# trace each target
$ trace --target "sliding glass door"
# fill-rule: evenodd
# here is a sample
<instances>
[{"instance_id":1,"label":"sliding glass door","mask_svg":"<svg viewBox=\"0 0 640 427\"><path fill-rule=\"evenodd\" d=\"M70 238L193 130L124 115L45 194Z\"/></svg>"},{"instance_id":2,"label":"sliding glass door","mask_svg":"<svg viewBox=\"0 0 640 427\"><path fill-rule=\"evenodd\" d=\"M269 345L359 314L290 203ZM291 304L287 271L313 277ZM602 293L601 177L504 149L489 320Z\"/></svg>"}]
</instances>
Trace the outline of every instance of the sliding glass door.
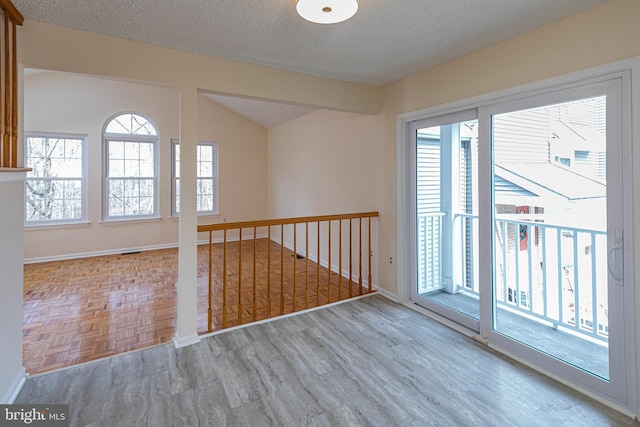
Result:
<instances>
[{"instance_id":1,"label":"sliding glass door","mask_svg":"<svg viewBox=\"0 0 640 427\"><path fill-rule=\"evenodd\" d=\"M630 264L630 244L624 244L625 214L630 208L627 167L624 154L624 79L619 77L482 105L463 111L417 120L408 125L411 175L413 251L415 257L411 301L469 329L488 344L570 382L623 403L628 403L630 385L627 380L630 349L625 344L625 285L625 259Z\"/></svg>"},{"instance_id":2,"label":"sliding glass door","mask_svg":"<svg viewBox=\"0 0 640 427\"><path fill-rule=\"evenodd\" d=\"M477 184L478 123L475 110L414 122L411 131L415 169L415 223L417 266L417 281L413 292L414 298L433 310L476 331L479 326L479 298L477 252L478 245Z\"/></svg>"},{"instance_id":3,"label":"sliding glass door","mask_svg":"<svg viewBox=\"0 0 640 427\"><path fill-rule=\"evenodd\" d=\"M481 155L488 167L483 174L488 202L481 211L483 225L492 231L488 240L491 293L482 322L488 339L508 352L541 365L544 369L617 399L625 399L627 388L625 368L623 239L624 219L624 199L622 101L622 78L496 104L480 109L481 136L487 143Z\"/></svg>"}]
</instances>

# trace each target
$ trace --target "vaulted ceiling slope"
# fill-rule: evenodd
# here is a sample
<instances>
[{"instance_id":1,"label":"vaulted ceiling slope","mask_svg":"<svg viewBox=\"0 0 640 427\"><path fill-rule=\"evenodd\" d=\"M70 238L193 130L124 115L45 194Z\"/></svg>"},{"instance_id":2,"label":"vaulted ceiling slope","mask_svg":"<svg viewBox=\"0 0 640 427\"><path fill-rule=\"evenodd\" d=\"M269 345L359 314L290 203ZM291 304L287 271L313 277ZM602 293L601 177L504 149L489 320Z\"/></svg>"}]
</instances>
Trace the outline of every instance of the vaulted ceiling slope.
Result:
<instances>
[{"instance_id":1,"label":"vaulted ceiling slope","mask_svg":"<svg viewBox=\"0 0 640 427\"><path fill-rule=\"evenodd\" d=\"M378 86L386 85L415 73L601 4L606 0L360 0L359 12L351 19L343 23L328 25L313 24L300 18L295 11L295 0L111 0L107 1L67 0L13 0L14 4L26 19L203 54L323 77Z\"/></svg>"}]
</instances>

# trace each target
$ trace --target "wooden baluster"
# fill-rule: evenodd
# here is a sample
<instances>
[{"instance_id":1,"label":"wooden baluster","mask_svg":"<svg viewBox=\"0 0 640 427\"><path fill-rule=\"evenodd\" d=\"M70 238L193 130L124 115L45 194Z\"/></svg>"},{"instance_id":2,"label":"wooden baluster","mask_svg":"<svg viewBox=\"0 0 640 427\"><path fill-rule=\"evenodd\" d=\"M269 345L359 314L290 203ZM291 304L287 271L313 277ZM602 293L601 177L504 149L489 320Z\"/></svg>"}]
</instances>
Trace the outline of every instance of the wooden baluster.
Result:
<instances>
[{"instance_id":1,"label":"wooden baluster","mask_svg":"<svg viewBox=\"0 0 640 427\"><path fill-rule=\"evenodd\" d=\"M338 293L338 300L342 300L342 259L343 255L342 242L342 220L339 220L339 240L338 238L339 244L339 270Z\"/></svg>"},{"instance_id":2,"label":"wooden baluster","mask_svg":"<svg viewBox=\"0 0 640 427\"><path fill-rule=\"evenodd\" d=\"M320 306L320 249L320 221L318 221L317 224L317 269L316 292L316 306Z\"/></svg>"},{"instance_id":3,"label":"wooden baluster","mask_svg":"<svg viewBox=\"0 0 640 427\"><path fill-rule=\"evenodd\" d=\"M305 308L309 308L309 247L308 243L309 237L309 223L305 221Z\"/></svg>"},{"instance_id":4,"label":"wooden baluster","mask_svg":"<svg viewBox=\"0 0 640 427\"><path fill-rule=\"evenodd\" d=\"M223 232L223 328L227 328L227 251L226 247L227 239L227 229L224 229Z\"/></svg>"},{"instance_id":5,"label":"wooden baluster","mask_svg":"<svg viewBox=\"0 0 640 427\"><path fill-rule=\"evenodd\" d=\"M9 46L9 16L5 11L4 16L4 56L5 66L3 78L4 86L4 115L2 131L3 156L2 167L11 167L10 122L11 124L10 111L10 69Z\"/></svg>"},{"instance_id":6,"label":"wooden baluster","mask_svg":"<svg viewBox=\"0 0 640 427\"><path fill-rule=\"evenodd\" d=\"M238 256L238 260L239 264L238 271L238 325L242 325L242 228L239 229Z\"/></svg>"},{"instance_id":7,"label":"wooden baluster","mask_svg":"<svg viewBox=\"0 0 640 427\"><path fill-rule=\"evenodd\" d=\"M252 316L253 321L256 321L257 308L256 299L256 290L257 286L256 281L256 245L257 229L255 226L253 229L254 233L253 234L253 301L252 305L253 313L253 318Z\"/></svg>"},{"instance_id":8,"label":"wooden baluster","mask_svg":"<svg viewBox=\"0 0 640 427\"><path fill-rule=\"evenodd\" d=\"M368 262L368 288L369 292L372 292L372 259L371 238L371 217L369 217L368 220L368 247L369 251Z\"/></svg>"},{"instance_id":9,"label":"wooden baluster","mask_svg":"<svg viewBox=\"0 0 640 427\"><path fill-rule=\"evenodd\" d=\"M353 256L352 251L353 253L352 232L353 227L352 224L352 220L350 217L349 222L349 298L353 297L352 288L353 284L352 279L353 276L352 271L352 262Z\"/></svg>"},{"instance_id":10,"label":"wooden baluster","mask_svg":"<svg viewBox=\"0 0 640 427\"><path fill-rule=\"evenodd\" d=\"M363 217L359 218L359 281L358 279L359 285L359 295L362 295L362 218Z\"/></svg>"},{"instance_id":11,"label":"wooden baluster","mask_svg":"<svg viewBox=\"0 0 640 427\"><path fill-rule=\"evenodd\" d=\"M331 276L332 272L331 261L331 221L328 221L328 280L327 299L327 303L331 303Z\"/></svg>"},{"instance_id":12,"label":"wooden baluster","mask_svg":"<svg viewBox=\"0 0 640 427\"><path fill-rule=\"evenodd\" d=\"M268 226L267 250L267 318L271 318L271 267L270 263L271 257L271 226Z\"/></svg>"},{"instance_id":13,"label":"wooden baluster","mask_svg":"<svg viewBox=\"0 0 640 427\"><path fill-rule=\"evenodd\" d=\"M12 88L12 110L11 115L12 119L11 152L12 150L11 163L11 167L15 168L18 166L17 159L18 116L18 99L17 92L18 88L17 73L17 53L16 30L16 23L12 19Z\"/></svg>"},{"instance_id":14,"label":"wooden baluster","mask_svg":"<svg viewBox=\"0 0 640 427\"><path fill-rule=\"evenodd\" d=\"M213 289L212 282L213 284L212 275L213 264L212 255L212 231L209 231L208 261L208 332L212 332L213 328L212 313L213 293Z\"/></svg>"},{"instance_id":15,"label":"wooden baluster","mask_svg":"<svg viewBox=\"0 0 640 427\"><path fill-rule=\"evenodd\" d=\"M238 230L238 297L237 301L238 315L238 325L243 324L243 285L242 281L243 271L243 229L253 228L253 280L252 319L258 321L258 299L262 291L258 291L258 254L257 227L268 227L267 265L267 318L271 317L273 306L271 274L271 249L272 226L280 225L281 242L280 247L280 314L285 314L285 278L285 265L284 261L285 243L285 226L289 224L294 225L293 235L294 243L293 285L292 312L297 310L299 288L297 254L298 249L297 238L297 224L305 221L305 250L306 254L305 267L305 309L310 307L310 291L309 230L311 221L317 224L317 263L316 306L322 305L320 296L321 286L321 258L322 240L321 223L327 221L328 250L327 254L328 270L326 303L332 303L332 259L336 257L331 246L336 243L332 235L333 228L331 221L339 221L338 239L339 257L338 300L342 300L343 292L342 285L343 279L342 275L344 263L343 232L343 221L349 219L349 260L348 275L349 297L373 292L372 269L372 227L371 218L379 215L375 212L362 214L330 215L273 220L251 221L232 224L216 224L208 226L198 226L198 232L209 232L209 261L210 265L208 289L209 295L207 318L209 332L214 330L214 313L216 305L213 273L213 231L220 230L224 232L222 246L223 253L222 284L222 328L229 327L228 317L229 311L227 297L229 288L227 258L227 230ZM354 280L354 219L358 220L359 247L358 252L358 278ZM367 238L368 258L364 260L365 238ZM363 235L363 218L367 219L367 229ZM363 260L368 262L367 271L363 271ZM358 293L353 292L354 285L358 286ZM365 278L368 282L368 287L363 286Z\"/></svg>"},{"instance_id":16,"label":"wooden baluster","mask_svg":"<svg viewBox=\"0 0 640 427\"><path fill-rule=\"evenodd\" d=\"M280 314L283 315L284 313L284 283L283 285L284 279L284 224L281 224L281 237L280 260L280 266L281 270L280 281Z\"/></svg>"},{"instance_id":17,"label":"wooden baluster","mask_svg":"<svg viewBox=\"0 0 640 427\"><path fill-rule=\"evenodd\" d=\"M293 226L293 285L292 308L292 312L296 312L296 295L297 291L296 287L297 283L297 224L294 223Z\"/></svg>"}]
</instances>

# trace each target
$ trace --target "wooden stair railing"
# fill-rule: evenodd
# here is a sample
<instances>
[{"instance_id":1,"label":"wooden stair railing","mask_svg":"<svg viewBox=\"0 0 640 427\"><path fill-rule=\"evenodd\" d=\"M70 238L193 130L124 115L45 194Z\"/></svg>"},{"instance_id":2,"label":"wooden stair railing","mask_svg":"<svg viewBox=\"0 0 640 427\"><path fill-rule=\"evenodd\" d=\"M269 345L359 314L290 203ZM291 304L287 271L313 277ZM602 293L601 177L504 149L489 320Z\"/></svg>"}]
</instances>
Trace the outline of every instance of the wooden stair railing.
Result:
<instances>
[{"instance_id":1,"label":"wooden stair railing","mask_svg":"<svg viewBox=\"0 0 640 427\"><path fill-rule=\"evenodd\" d=\"M0 8L4 16L4 29L0 46L2 53L2 60L4 65L2 73L2 84L0 88L4 102L0 104L0 126L2 134L0 138L0 170L6 168L14 169L18 168L18 145L17 141L18 133L18 95L16 26L23 24L24 18L10 0L0 0Z\"/></svg>"},{"instance_id":2,"label":"wooden stair railing","mask_svg":"<svg viewBox=\"0 0 640 427\"><path fill-rule=\"evenodd\" d=\"M378 216L377 212L302 217L214 224L197 226L197 232L208 232L207 273L207 330L198 332L204 333L291 313L301 309L307 309L372 292L372 272L371 219ZM315 228L315 254L310 252L310 228ZM337 249L337 265L332 265L332 256ZM367 269L366 288L364 288L363 267ZM343 231L344 225L349 227L348 242ZM315 267L311 265L310 256L315 259ZM251 230L249 237L242 231ZM230 261L231 256L236 256L238 260ZM214 326L214 311L217 319Z\"/></svg>"}]
</instances>

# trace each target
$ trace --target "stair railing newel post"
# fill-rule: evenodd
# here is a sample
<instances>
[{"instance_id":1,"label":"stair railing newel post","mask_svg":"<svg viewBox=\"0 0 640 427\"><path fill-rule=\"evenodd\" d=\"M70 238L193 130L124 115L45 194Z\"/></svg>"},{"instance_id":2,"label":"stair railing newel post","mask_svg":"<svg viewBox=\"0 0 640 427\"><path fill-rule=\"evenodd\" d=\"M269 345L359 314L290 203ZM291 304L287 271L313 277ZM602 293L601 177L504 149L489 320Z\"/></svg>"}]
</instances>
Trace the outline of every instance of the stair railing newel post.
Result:
<instances>
[{"instance_id":1,"label":"stair railing newel post","mask_svg":"<svg viewBox=\"0 0 640 427\"><path fill-rule=\"evenodd\" d=\"M0 0L0 7L4 17L3 22L4 30L2 35L3 41L0 46L4 63L4 70L2 74L2 84L0 90L4 96L4 102L0 104L0 168L18 169L18 88L17 55L17 25L22 25L24 21L23 17L10 0Z\"/></svg>"}]
</instances>

